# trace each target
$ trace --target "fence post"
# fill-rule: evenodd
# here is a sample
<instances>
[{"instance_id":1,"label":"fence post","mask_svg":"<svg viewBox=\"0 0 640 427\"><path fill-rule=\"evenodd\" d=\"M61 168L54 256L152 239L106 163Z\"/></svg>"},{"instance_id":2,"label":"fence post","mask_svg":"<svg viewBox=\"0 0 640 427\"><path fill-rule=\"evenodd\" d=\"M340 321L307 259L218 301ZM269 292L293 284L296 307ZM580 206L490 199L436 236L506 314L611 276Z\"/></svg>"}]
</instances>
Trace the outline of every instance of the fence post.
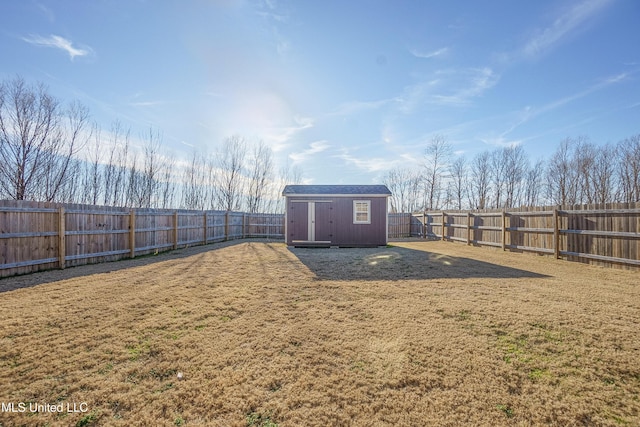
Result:
<instances>
[{"instance_id":1,"label":"fence post","mask_svg":"<svg viewBox=\"0 0 640 427\"><path fill-rule=\"evenodd\" d=\"M204 211L203 214L203 244L206 245L207 243L207 211Z\"/></svg>"},{"instance_id":2,"label":"fence post","mask_svg":"<svg viewBox=\"0 0 640 427\"><path fill-rule=\"evenodd\" d=\"M225 225L224 223L225 230L225 234L224 239L225 241L229 240L229 223L230 211L227 210L225 216Z\"/></svg>"},{"instance_id":3,"label":"fence post","mask_svg":"<svg viewBox=\"0 0 640 427\"><path fill-rule=\"evenodd\" d=\"M501 246L503 251L507 250L506 249L506 210L502 208L502 216L501 214L502 220L502 228L501 233L502 231Z\"/></svg>"},{"instance_id":4,"label":"fence post","mask_svg":"<svg viewBox=\"0 0 640 427\"><path fill-rule=\"evenodd\" d=\"M246 230L246 220L247 216L246 213L243 213L242 224L242 236L243 240L245 238Z\"/></svg>"},{"instance_id":5,"label":"fence post","mask_svg":"<svg viewBox=\"0 0 640 427\"><path fill-rule=\"evenodd\" d=\"M130 258L134 258L135 256L135 232L136 234L135 227L135 210L131 209L130 214L130 231L129 236L130 254Z\"/></svg>"},{"instance_id":6,"label":"fence post","mask_svg":"<svg viewBox=\"0 0 640 427\"><path fill-rule=\"evenodd\" d=\"M66 250L66 237L65 235L66 231L65 208L60 206L59 211L59 239L58 243L59 253L59 268L64 269L66 264L65 260Z\"/></svg>"},{"instance_id":7,"label":"fence post","mask_svg":"<svg viewBox=\"0 0 640 427\"><path fill-rule=\"evenodd\" d=\"M556 259L560 259L559 236L559 219L558 210L556 206L553 211L553 215L554 237L554 256Z\"/></svg>"},{"instance_id":8,"label":"fence post","mask_svg":"<svg viewBox=\"0 0 640 427\"><path fill-rule=\"evenodd\" d=\"M178 212L174 210L173 219L173 250L177 249L178 245Z\"/></svg>"},{"instance_id":9,"label":"fence post","mask_svg":"<svg viewBox=\"0 0 640 427\"><path fill-rule=\"evenodd\" d=\"M446 234L445 223L446 214L445 211L442 211L442 241L445 241Z\"/></svg>"},{"instance_id":10,"label":"fence post","mask_svg":"<svg viewBox=\"0 0 640 427\"><path fill-rule=\"evenodd\" d=\"M467 245L470 245L471 238L471 227L470 223L471 219L471 214L468 210L467 215Z\"/></svg>"},{"instance_id":11,"label":"fence post","mask_svg":"<svg viewBox=\"0 0 640 427\"><path fill-rule=\"evenodd\" d=\"M427 218L426 213L427 212L423 211L422 231L422 235L423 239L426 239L427 227L427 222L426 224Z\"/></svg>"}]
</instances>

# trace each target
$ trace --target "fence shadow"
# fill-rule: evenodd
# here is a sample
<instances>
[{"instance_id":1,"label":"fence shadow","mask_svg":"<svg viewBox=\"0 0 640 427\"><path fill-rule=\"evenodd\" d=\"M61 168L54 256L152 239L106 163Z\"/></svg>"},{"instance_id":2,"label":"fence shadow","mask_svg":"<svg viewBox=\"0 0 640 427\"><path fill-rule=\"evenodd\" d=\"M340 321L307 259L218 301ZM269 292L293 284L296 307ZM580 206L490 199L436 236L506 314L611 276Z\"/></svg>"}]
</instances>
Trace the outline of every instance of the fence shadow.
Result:
<instances>
[{"instance_id":1,"label":"fence shadow","mask_svg":"<svg viewBox=\"0 0 640 427\"><path fill-rule=\"evenodd\" d=\"M250 241L267 242L274 241L271 239L257 238L255 239L238 239L195 246L191 246L158 253L157 255L145 255L130 259L122 259L114 261L70 267L63 270L57 269L30 273L23 275L0 278L0 294L6 292L18 289L31 287L43 284L95 274L105 273L172 260L185 258L209 251L239 244Z\"/></svg>"},{"instance_id":2,"label":"fence shadow","mask_svg":"<svg viewBox=\"0 0 640 427\"><path fill-rule=\"evenodd\" d=\"M549 276L529 271L462 257L453 257L439 253L399 247L369 248L293 248L288 249L320 279L329 280L405 280L418 279L422 280L446 278L541 278Z\"/></svg>"}]
</instances>

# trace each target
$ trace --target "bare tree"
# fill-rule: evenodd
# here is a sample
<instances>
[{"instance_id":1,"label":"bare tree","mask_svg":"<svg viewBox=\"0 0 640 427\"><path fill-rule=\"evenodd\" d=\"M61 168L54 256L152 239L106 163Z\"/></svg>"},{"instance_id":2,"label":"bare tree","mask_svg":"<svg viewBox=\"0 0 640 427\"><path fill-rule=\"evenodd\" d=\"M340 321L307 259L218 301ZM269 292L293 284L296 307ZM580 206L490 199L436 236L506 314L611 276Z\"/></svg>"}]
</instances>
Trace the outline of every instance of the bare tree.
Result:
<instances>
[{"instance_id":1,"label":"bare tree","mask_svg":"<svg viewBox=\"0 0 640 427\"><path fill-rule=\"evenodd\" d=\"M392 194L390 199L391 205L391 212L397 213L400 212L413 212L419 209L420 190L422 178L419 172L408 168L396 167L388 172L383 179L383 183L388 187Z\"/></svg>"},{"instance_id":2,"label":"bare tree","mask_svg":"<svg viewBox=\"0 0 640 427\"><path fill-rule=\"evenodd\" d=\"M19 200L40 198L49 201L53 200L63 184L68 172L71 159L81 147L81 140L86 137L83 133L88 121L88 110L77 103L72 103L68 109L62 111L57 100L49 94L44 86L40 84L34 87L28 86L22 78L17 77L12 80L0 83L0 162L3 166L0 170L0 191L10 198Z\"/></svg>"},{"instance_id":3,"label":"bare tree","mask_svg":"<svg viewBox=\"0 0 640 427\"><path fill-rule=\"evenodd\" d=\"M491 156L489 152L485 151L475 156L471 166L471 176L469 189L471 197L471 206L477 209L484 209L487 207L490 188L491 166Z\"/></svg>"},{"instance_id":4,"label":"bare tree","mask_svg":"<svg viewBox=\"0 0 640 427\"><path fill-rule=\"evenodd\" d=\"M94 143L91 151L89 160L85 164L84 184L83 187L86 199L82 202L96 205L103 189L101 165L101 160L103 149L100 129L94 125L93 138Z\"/></svg>"},{"instance_id":5,"label":"bare tree","mask_svg":"<svg viewBox=\"0 0 640 427\"><path fill-rule=\"evenodd\" d=\"M466 198L468 189L467 170L466 158L464 156L460 156L453 161L450 167L450 177L451 175L450 190L455 208L459 210L463 209L463 202Z\"/></svg>"},{"instance_id":6,"label":"bare tree","mask_svg":"<svg viewBox=\"0 0 640 427\"><path fill-rule=\"evenodd\" d=\"M616 149L611 144L607 144L596 149L595 157L592 159L591 176L592 200L587 203L609 203L616 200L616 181L615 164L617 156Z\"/></svg>"},{"instance_id":7,"label":"bare tree","mask_svg":"<svg viewBox=\"0 0 640 427\"><path fill-rule=\"evenodd\" d=\"M524 202L526 206L538 206L540 203L543 185L542 180L544 176L544 170L545 166L544 161L540 159L532 166L527 169L524 188Z\"/></svg>"},{"instance_id":8,"label":"bare tree","mask_svg":"<svg viewBox=\"0 0 640 427\"><path fill-rule=\"evenodd\" d=\"M206 206L207 186L207 173L205 159L203 155L194 151L189 163L183 172L183 177L182 206L188 209L204 210Z\"/></svg>"},{"instance_id":9,"label":"bare tree","mask_svg":"<svg viewBox=\"0 0 640 427\"><path fill-rule=\"evenodd\" d=\"M575 175L575 203L585 203L589 204L594 203L594 175L595 159L599 150L594 144L590 143L586 137L581 136L577 138L572 139L571 148L571 162L573 171Z\"/></svg>"},{"instance_id":10,"label":"bare tree","mask_svg":"<svg viewBox=\"0 0 640 427\"><path fill-rule=\"evenodd\" d=\"M504 206L508 208L516 206L521 203L521 197L523 190L523 182L527 170L528 160L526 154L521 146L512 146L503 149L503 156L505 161L504 178L505 199Z\"/></svg>"},{"instance_id":11,"label":"bare tree","mask_svg":"<svg viewBox=\"0 0 640 427\"><path fill-rule=\"evenodd\" d=\"M576 204L577 200L577 186L578 176L574 167L573 156L573 147L575 143L571 138L567 138L560 142L560 145L548 163L547 178L549 185L549 197L554 204Z\"/></svg>"},{"instance_id":12,"label":"bare tree","mask_svg":"<svg viewBox=\"0 0 640 427\"><path fill-rule=\"evenodd\" d=\"M505 187L506 175L506 165L507 161L506 156L506 151L503 149L497 149L490 153L491 165L491 174L490 174L494 200L493 207L498 208L503 207L503 201L502 199Z\"/></svg>"},{"instance_id":13,"label":"bare tree","mask_svg":"<svg viewBox=\"0 0 640 427\"><path fill-rule=\"evenodd\" d=\"M218 173L216 177L218 204L223 210L239 210L241 206L244 180L243 174L246 148L246 142L242 137L235 135L226 139L217 157L217 165Z\"/></svg>"},{"instance_id":14,"label":"bare tree","mask_svg":"<svg viewBox=\"0 0 640 427\"><path fill-rule=\"evenodd\" d=\"M168 155L170 156L162 156L159 171L158 198L157 207L164 209L167 209L175 207L176 188L176 179L174 175L175 164L176 164L174 156Z\"/></svg>"},{"instance_id":15,"label":"bare tree","mask_svg":"<svg viewBox=\"0 0 640 427\"><path fill-rule=\"evenodd\" d=\"M124 197L126 207L136 207L138 208L143 207L142 186L142 180L140 172L138 170L138 163L137 154L134 152L129 164L125 170L125 180L126 189Z\"/></svg>"},{"instance_id":16,"label":"bare tree","mask_svg":"<svg viewBox=\"0 0 640 427\"><path fill-rule=\"evenodd\" d=\"M620 184L621 200L628 203L633 202L640 202L640 133L619 142L617 152L619 157L618 164L618 175Z\"/></svg>"},{"instance_id":17,"label":"bare tree","mask_svg":"<svg viewBox=\"0 0 640 427\"><path fill-rule=\"evenodd\" d=\"M297 185L302 183L302 170L297 166L291 166L288 162L280 168L277 180L278 184L279 185L271 187L275 190L275 194L272 194L272 197L275 201L273 212L284 212L284 201L282 195L285 185Z\"/></svg>"},{"instance_id":18,"label":"bare tree","mask_svg":"<svg viewBox=\"0 0 640 427\"><path fill-rule=\"evenodd\" d=\"M272 150L261 141L253 147L249 163L248 189L246 197L246 207L250 213L260 212L264 207L265 199L268 193L268 185L273 176L273 157Z\"/></svg>"},{"instance_id":19,"label":"bare tree","mask_svg":"<svg viewBox=\"0 0 640 427\"><path fill-rule=\"evenodd\" d=\"M145 143L143 150L143 169L138 179L140 180L138 188L138 206L146 208L157 207L158 201L158 193L159 183L158 178L162 171L162 165L160 157L160 153L161 139L159 133L150 128L148 134L144 135Z\"/></svg>"},{"instance_id":20,"label":"bare tree","mask_svg":"<svg viewBox=\"0 0 640 427\"><path fill-rule=\"evenodd\" d=\"M116 206L125 204L123 197L125 193L124 184L126 171L128 167L126 162L129 150L129 139L130 131L123 129L122 125L119 121L115 121L112 125L110 134L109 145L109 156L106 164L103 169L103 175L102 179L103 185L103 204Z\"/></svg>"},{"instance_id":21,"label":"bare tree","mask_svg":"<svg viewBox=\"0 0 640 427\"><path fill-rule=\"evenodd\" d=\"M424 176L425 196L425 208L430 210L439 208L440 201L448 168L448 163L451 156L451 146L443 135L435 135L429 142L425 151Z\"/></svg>"}]
</instances>

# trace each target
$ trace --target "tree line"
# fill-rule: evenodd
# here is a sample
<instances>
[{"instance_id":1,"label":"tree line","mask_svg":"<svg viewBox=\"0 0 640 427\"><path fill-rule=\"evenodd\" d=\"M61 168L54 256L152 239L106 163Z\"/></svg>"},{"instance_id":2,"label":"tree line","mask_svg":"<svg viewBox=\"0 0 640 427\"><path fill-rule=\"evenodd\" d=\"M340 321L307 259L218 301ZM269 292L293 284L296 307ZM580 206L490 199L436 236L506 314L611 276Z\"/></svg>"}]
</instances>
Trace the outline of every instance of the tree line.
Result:
<instances>
[{"instance_id":1,"label":"tree line","mask_svg":"<svg viewBox=\"0 0 640 427\"><path fill-rule=\"evenodd\" d=\"M284 185L300 183L302 176L298 168L286 166L276 172L271 148L262 142L252 143L238 135L229 137L210 154L194 152L188 162L183 162L163 151L161 132L151 128L135 140L120 121L115 121L106 134L90 120L89 110L76 101L66 106L50 94L43 84L29 85L20 76L0 83L0 199L29 200L143 208L166 208L240 210L251 212L275 212L283 209L280 195Z\"/></svg>"},{"instance_id":2,"label":"tree line","mask_svg":"<svg viewBox=\"0 0 640 427\"><path fill-rule=\"evenodd\" d=\"M522 206L565 205L623 202L640 202L640 133L620 141L616 144L595 145L587 137L567 138L561 141L555 152L546 160L531 161L522 146L514 145L481 152L469 159L464 156L454 156L451 145L443 135L436 135L428 142L420 166L413 168L397 167L388 172L383 180L393 194L391 198L391 211L396 212L413 212L425 210L510 208Z\"/></svg>"},{"instance_id":3,"label":"tree line","mask_svg":"<svg viewBox=\"0 0 640 427\"><path fill-rule=\"evenodd\" d=\"M262 142L250 142L238 135L228 137L210 154L194 152L186 162L164 152L160 132L151 128L136 139L119 121L114 121L107 133L91 122L88 109L76 101L63 106L42 84L29 85L20 76L0 82L0 198L143 208L168 208L238 210L253 212L277 212L283 210L281 193L285 184L299 184L303 178L300 169L286 166L276 172L272 149ZM613 144L597 145L582 137L564 139L548 159L531 161L522 146L515 145L482 152L470 158L455 156L446 137L438 134L429 140L418 168L397 167L387 173L382 180L392 192L391 211L410 212L425 210L506 208L555 204L581 204L640 201L640 133Z\"/></svg>"}]
</instances>

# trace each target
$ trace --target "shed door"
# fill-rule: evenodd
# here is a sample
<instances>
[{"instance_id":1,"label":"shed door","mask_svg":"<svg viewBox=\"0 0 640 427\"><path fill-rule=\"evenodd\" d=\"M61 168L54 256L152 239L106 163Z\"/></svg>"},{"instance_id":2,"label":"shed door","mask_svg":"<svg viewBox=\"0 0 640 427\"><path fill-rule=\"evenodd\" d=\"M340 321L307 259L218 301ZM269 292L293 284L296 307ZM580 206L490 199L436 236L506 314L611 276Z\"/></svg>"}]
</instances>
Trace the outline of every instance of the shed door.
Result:
<instances>
[{"instance_id":1,"label":"shed door","mask_svg":"<svg viewBox=\"0 0 640 427\"><path fill-rule=\"evenodd\" d=\"M290 242L314 242L331 243L333 234L332 211L333 207L331 201L292 201L290 207L289 232Z\"/></svg>"},{"instance_id":2,"label":"shed door","mask_svg":"<svg viewBox=\"0 0 640 427\"><path fill-rule=\"evenodd\" d=\"M315 203L315 231L314 229L315 237L314 241L325 242L333 242L333 228L332 217L333 203Z\"/></svg>"},{"instance_id":3,"label":"shed door","mask_svg":"<svg viewBox=\"0 0 640 427\"><path fill-rule=\"evenodd\" d=\"M292 202L290 205L288 230L290 241L307 241L309 228L308 223L308 202Z\"/></svg>"}]
</instances>

